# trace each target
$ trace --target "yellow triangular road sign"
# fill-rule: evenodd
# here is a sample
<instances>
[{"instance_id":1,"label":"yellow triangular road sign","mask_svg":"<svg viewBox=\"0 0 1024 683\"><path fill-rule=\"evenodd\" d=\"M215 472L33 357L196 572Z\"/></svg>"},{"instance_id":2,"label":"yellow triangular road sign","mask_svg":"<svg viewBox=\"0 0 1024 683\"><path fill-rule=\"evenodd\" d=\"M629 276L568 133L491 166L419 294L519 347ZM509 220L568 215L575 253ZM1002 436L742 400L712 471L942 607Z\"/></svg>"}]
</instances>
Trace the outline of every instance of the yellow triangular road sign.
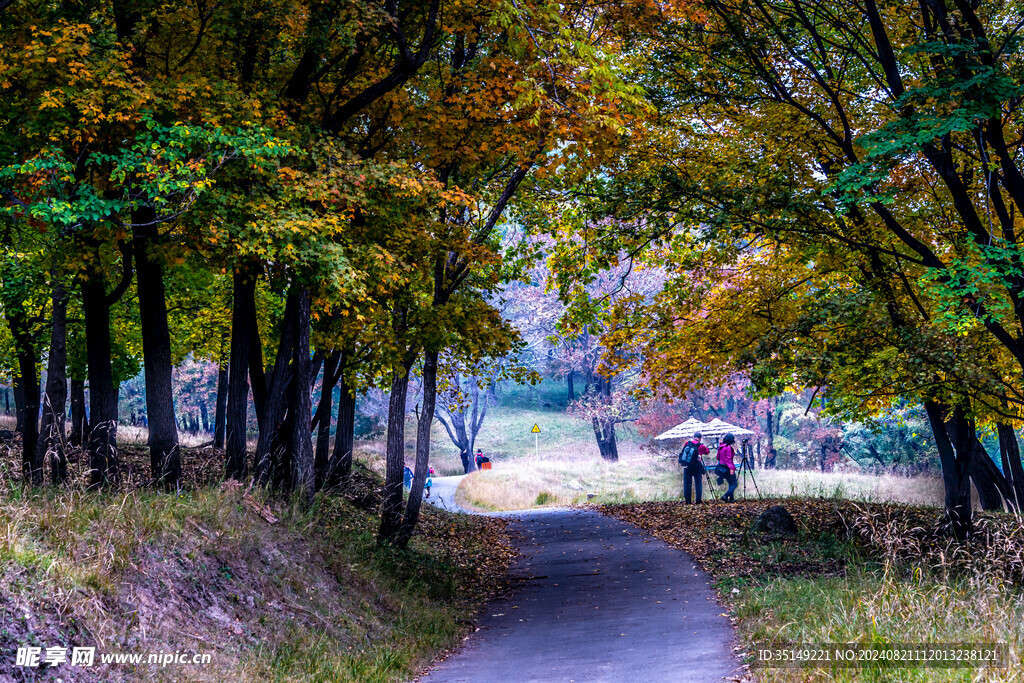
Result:
<instances>
[{"instance_id":1,"label":"yellow triangular road sign","mask_svg":"<svg viewBox=\"0 0 1024 683\"><path fill-rule=\"evenodd\" d=\"M540 433L541 431L538 424L537 425L536 422L531 431L531 433Z\"/></svg>"}]
</instances>

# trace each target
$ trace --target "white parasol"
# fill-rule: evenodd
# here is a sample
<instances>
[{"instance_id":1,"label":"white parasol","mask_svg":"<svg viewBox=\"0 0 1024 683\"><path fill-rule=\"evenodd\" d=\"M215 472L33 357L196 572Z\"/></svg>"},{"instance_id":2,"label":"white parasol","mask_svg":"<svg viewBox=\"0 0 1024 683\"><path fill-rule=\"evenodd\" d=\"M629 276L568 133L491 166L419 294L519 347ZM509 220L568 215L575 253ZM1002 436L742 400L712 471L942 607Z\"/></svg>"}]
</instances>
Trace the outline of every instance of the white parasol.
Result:
<instances>
[{"instance_id":1,"label":"white parasol","mask_svg":"<svg viewBox=\"0 0 1024 683\"><path fill-rule=\"evenodd\" d=\"M748 436L753 436L755 432L723 421L717 418L715 418L705 425L701 431L704 438L712 438L719 439L729 432L738 438Z\"/></svg>"},{"instance_id":2,"label":"white parasol","mask_svg":"<svg viewBox=\"0 0 1024 683\"><path fill-rule=\"evenodd\" d=\"M656 440L689 439L694 433L699 431L703 433L704 430L708 425L692 417L686 421L655 437Z\"/></svg>"},{"instance_id":3,"label":"white parasol","mask_svg":"<svg viewBox=\"0 0 1024 683\"><path fill-rule=\"evenodd\" d=\"M731 433L738 438L755 435L753 431L725 422L717 418L705 423L691 417L686 421L655 437L656 440L690 439L697 432L701 432L704 439L719 439L727 433Z\"/></svg>"}]
</instances>

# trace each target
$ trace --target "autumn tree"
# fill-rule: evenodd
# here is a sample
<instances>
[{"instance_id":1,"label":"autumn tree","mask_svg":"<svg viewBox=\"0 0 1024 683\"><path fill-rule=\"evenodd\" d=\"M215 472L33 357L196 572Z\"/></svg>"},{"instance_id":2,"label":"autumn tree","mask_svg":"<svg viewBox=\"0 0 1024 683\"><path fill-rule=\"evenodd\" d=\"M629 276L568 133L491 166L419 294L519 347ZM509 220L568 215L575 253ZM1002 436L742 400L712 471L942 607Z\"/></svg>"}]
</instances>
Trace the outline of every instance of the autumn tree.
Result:
<instances>
[{"instance_id":1,"label":"autumn tree","mask_svg":"<svg viewBox=\"0 0 1024 683\"><path fill-rule=\"evenodd\" d=\"M943 423L974 412L978 401L997 419L1015 419L1013 406L1021 369L1016 248L1020 176L1012 149L1019 139L1014 90L1019 56L1013 46L1017 20L1007 4L978 9L958 2L921 5L766 2L747 4L714 1L670 10L653 36L639 36L636 46L654 68L636 67L663 117L615 172L593 181L621 216L645 215L644 227L629 234L596 228L591 243L607 253L638 250L693 262L692 272L702 276L700 257L710 257L711 269L729 268L738 249L763 254L780 245L791 251L792 281L845 296L848 306L865 296L875 324L904 338L894 347L909 350L922 340L934 357L964 331L991 362L971 375L961 366L951 378L947 362L936 378L914 372L913 390L926 401L940 442ZM942 447L947 514L958 536L970 530L968 474L970 437L960 450ZM838 266L839 257L857 261L853 271ZM772 302L771 315L785 309L785 298ZM1002 381L1007 361L1013 366L1011 382ZM853 390L849 406L867 392ZM709 342L727 339L725 328Z\"/></svg>"}]
</instances>

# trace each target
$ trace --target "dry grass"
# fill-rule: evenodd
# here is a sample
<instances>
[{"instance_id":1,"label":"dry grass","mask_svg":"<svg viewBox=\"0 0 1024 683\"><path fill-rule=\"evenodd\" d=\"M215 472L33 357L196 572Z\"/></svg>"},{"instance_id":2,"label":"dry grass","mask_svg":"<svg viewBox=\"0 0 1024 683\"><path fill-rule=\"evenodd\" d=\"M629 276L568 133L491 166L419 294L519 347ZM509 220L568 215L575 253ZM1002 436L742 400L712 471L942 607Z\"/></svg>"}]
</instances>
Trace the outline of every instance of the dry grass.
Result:
<instances>
[{"instance_id":1,"label":"dry grass","mask_svg":"<svg viewBox=\"0 0 1024 683\"><path fill-rule=\"evenodd\" d=\"M676 455L659 446L651 446L628 425L617 430L620 460L612 464L601 459L590 424L557 411L502 408L489 412L476 444L492 459L493 469L467 477L459 488L459 504L485 510L525 509L541 505L570 505L588 502L604 503L675 500L681 497L682 472L676 463ZM747 496L756 497L758 488L765 497L807 496L883 502L888 501L941 506L943 485L937 477L862 474L854 472L829 472L777 470L757 470L746 480L741 476L737 497ZM443 428L436 424L432 434L431 462L439 476L462 474L461 460ZM531 428L535 423L541 427L539 455L535 450ZM383 444L365 444L366 453L382 452ZM414 443L407 444L407 462L412 463ZM407 428L411 434L415 427L411 421Z\"/></svg>"},{"instance_id":2,"label":"dry grass","mask_svg":"<svg viewBox=\"0 0 1024 683\"><path fill-rule=\"evenodd\" d=\"M375 541L378 481L358 469L355 487L347 498L320 496L309 510L232 485L171 495L140 489L89 493L79 489L26 491L9 480L0 493L0 681L14 675L12 649L29 644L48 646L96 645L98 652L212 652L214 663L202 669L182 666L132 668L126 665L78 671L74 680L305 680L328 681L405 680L460 638L476 605L501 584L511 554L498 520L452 516L428 506L409 551L377 547Z\"/></svg>"},{"instance_id":3,"label":"dry grass","mask_svg":"<svg viewBox=\"0 0 1024 683\"><path fill-rule=\"evenodd\" d=\"M930 669L907 667L895 669L870 668L862 669L821 668L800 669L764 668L756 670L763 683L802 681L1020 681L1024 640L1024 601L1019 590L1008 588L984 575L941 580L927 574L909 575L907 571L891 568L881 572L856 570L841 578L782 579L754 588L743 588L734 598L733 614L739 619L741 635L746 642L835 643L859 643L871 645L897 645L901 643L1007 643L1009 667L1000 669Z\"/></svg>"},{"instance_id":4,"label":"dry grass","mask_svg":"<svg viewBox=\"0 0 1024 683\"><path fill-rule=\"evenodd\" d=\"M824 680L829 681L1018 681L1023 680L1024 628L1024 534L1019 519L1004 514L984 515L978 519L978 532L966 543L956 543L940 528L926 522L914 510L890 506L858 506L847 521L851 534L859 541L869 561L856 564L842 577L768 581L765 585L743 586L730 598L746 642L854 642L873 645L897 645L901 643L1006 643L1008 660L1006 668L927 669L908 667L896 669L760 669L762 681Z\"/></svg>"},{"instance_id":5,"label":"dry grass","mask_svg":"<svg viewBox=\"0 0 1024 683\"><path fill-rule=\"evenodd\" d=\"M688 551L711 574L738 627L741 641L748 651L756 643L854 643L891 647L903 643L1008 643L1009 667L999 669L843 668L757 668L757 679L764 682L823 681L1020 681L1024 641L1024 530L1013 515L985 513L978 517L978 533L967 543L957 544L940 528L941 510L932 507L803 498L790 498L721 505L685 506L674 501L605 507L602 511L635 524L675 547ZM751 532L751 523L768 504L784 503L793 514L800 532L794 536Z\"/></svg>"},{"instance_id":6,"label":"dry grass","mask_svg":"<svg viewBox=\"0 0 1024 683\"><path fill-rule=\"evenodd\" d=\"M589 502L627 502L660 499L679 494L677 467L668 461L642 458L609 462L597 459L567 456L563 459L519 460L511 463L497 462L491 470L474 473L464 479L458 490L459 504L490 510L514 510L546 505L571 505Z\"/></svg>"},{"instance_id":7,"label":"dry grass","mask_svg":"<svg viewBox=\"0 0 1024 683\"><path fill-rule=\"evenodd\" d=\"M619 462L610 463L576 448L545 454L539 459L524 456L509 462L496 462L492 470L475 473L464 480L459 489L460 504L487 510L525 509L542 505L569 505L585 503L621 503L680 499L682 486L682 471L673 458L652 456L636 446L628 446ZM894 475L869 475L852 473L772 470L758 470L745 480L741 474L737 497L755 498L759 492L765 497L792 497L805 496L877 502L901 502L939 506L942 501L942 482L934 477L905 477ZM718 496L724 490L718 486Z\"/></svg>"},{"instance_id":8,"label":"dry grass","mask_svg":"<svg viewBox=\"0 0 1024 683\"><path fill-rule=\"evenodd\" d=\"M940 478L931 476L874 475L851 472L827 472L791 470L758 470L752 474L762 495L770 497L792 497L803 496L846 499L870 502L896 502L925 505L941 505L943 500L943 486ZM747 495L754 495L753 481L747 480ZM742 491L743 479L741 475L740 486Z\"/></svg>"},{"instance_id":9,"label":"dry grass","mask_svg":"<svg viewBox=\"0 0 1024 683\"><path fill-rule=\"evenodd\" d=\"M117 440L119 445L145 447L148 443L148 428L129 425L119 425L117 431ZM213 438L211 434L203 432L194 433L178 430L179 446L186 448L196 448L213 444ZM256 445L256 439L248 439L249 448L254 449Z\"/></svg>"},{"instance_id":10,"label":"dry grass","mask_svg":"<svg viewBox=\"0 0 1024 683\"><path fill-rule=\"evenodd\" d=\"M145 447L148 442L148 428L129 425L118 425L117 432L117 440L119 445L126 446L136 446ZM178 434L180 446L187 448L195 448L212 443L212 434L201 432L194 434L185 431L179 430ZM16 417L9 415L0 415L0 429L14 431L17 424ZM71 422L65 422L65 433L71 433ZM250 442L250 448L255 448L255 441L253 438Z\"/></svg>"}]
</instances>

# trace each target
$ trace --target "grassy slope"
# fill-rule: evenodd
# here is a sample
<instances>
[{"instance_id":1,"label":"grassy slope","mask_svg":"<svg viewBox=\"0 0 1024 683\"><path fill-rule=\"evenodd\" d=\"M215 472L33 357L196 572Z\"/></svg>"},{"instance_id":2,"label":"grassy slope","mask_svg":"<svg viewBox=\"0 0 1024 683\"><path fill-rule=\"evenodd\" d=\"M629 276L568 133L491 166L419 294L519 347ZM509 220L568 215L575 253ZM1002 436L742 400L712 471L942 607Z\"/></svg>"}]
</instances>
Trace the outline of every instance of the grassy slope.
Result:
<instances>
[{"instance_id":1,"label":"grassy slope","mask_svg":"<svg viewBox=\"0 0 1024 683\"><path fill-rule=\"evenodd\" d=\"M8 476L11 460L4 457L0 475L0 680L31 674L47 680L73 673L76 680L116 680L120 679L381 681L406 679L444 650L457 644L477 606L501 583L511 554L500 520L455 517L431 508L424 510L421 530L406 552L375 547L377 484L364 473L348 498L320 497L309 511L260 500L239 489L201 488L175 496L140 489L106 493L46 490L25 494ZM25 644L47 646L96 645L99 652L210 652L214 657L211 666L126 667L44 671L13 668L13 648Z\"/></svg>"}]
</instances>

